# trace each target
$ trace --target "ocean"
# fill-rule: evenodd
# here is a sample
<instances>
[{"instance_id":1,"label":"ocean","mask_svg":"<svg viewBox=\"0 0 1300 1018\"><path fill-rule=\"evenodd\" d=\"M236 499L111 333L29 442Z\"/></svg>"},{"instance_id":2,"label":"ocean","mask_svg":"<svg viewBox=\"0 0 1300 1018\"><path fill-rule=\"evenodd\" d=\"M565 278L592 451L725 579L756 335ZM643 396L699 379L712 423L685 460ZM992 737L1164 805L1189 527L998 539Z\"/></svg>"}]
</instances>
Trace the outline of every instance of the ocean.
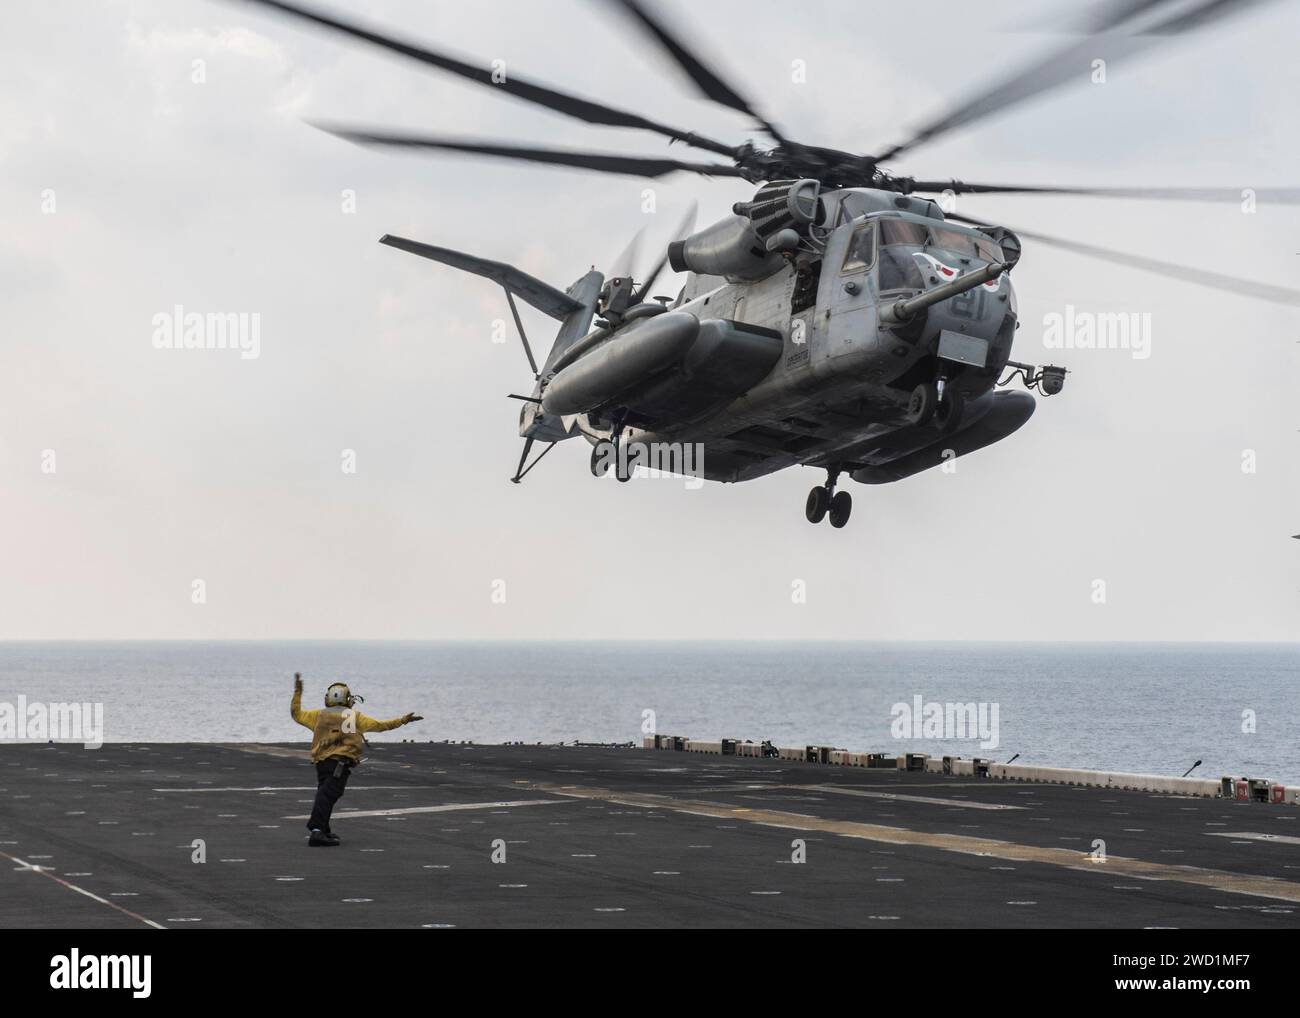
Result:
<instances>
[{"instance_id":1,"label":"ocean","mask_svg":"<svg viewBox=\"0 0 1300 1018\"><path fill-rule=\"evenodd\" d=\"M1156 644L466 642L462 643L285 641L276 642L0 642L0 704L82 702L103 703L104 741L302 741L309 736L287 714L295 670L305 675L304 706L319 706L326 685L340 679L365 696L364 712L384 719L414 710L427 720L373 740L508 742L632 742L649 730L698 738L768 739L779 745L829 744L856 751L923 752L1045 765L1180 775L1200 759L1196 776L1249 776L1300 785L1300 645ZM957 705L976 705L966 726Z\"/></svg>"}]
</instances>

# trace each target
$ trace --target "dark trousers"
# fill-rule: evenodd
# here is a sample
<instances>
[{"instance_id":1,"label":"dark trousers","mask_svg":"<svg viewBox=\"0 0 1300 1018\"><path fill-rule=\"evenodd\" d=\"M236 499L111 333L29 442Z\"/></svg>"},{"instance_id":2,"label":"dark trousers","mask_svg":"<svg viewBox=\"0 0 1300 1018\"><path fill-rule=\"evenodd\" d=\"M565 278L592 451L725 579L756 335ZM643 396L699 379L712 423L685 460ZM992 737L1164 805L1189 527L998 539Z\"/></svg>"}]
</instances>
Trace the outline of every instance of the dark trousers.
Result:
<instances>
[{"instance_id":1,"label":"dark trousers","mask_svg":"<svg viewBox=\"0 0 1300 1018\"><path fill-rule=\"evenodd\" d=\"M308 830L330 831L330 819L335 804L343 795L352 766L348 761L337 758L331 758L316 763L318 786L311 815L307 823Z\"/></svg>"}]
</instances>

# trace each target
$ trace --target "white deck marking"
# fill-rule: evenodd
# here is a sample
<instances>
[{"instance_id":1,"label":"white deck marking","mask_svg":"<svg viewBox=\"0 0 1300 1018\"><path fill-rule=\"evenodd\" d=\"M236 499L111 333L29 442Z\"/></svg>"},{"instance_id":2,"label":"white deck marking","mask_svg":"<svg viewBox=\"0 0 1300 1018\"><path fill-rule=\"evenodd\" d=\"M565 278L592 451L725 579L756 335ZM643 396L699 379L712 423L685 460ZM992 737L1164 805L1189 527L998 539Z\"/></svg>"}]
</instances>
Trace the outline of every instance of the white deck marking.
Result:
<instances>
[{"instance_id":1,"label":"white deck marking","mask_svg":"<svg viewBox=\"0 0 1300 1018\"><path fill-rule=\"evenodd\" d=\"M1249 841L1260 841L1293 845L1300 845L1300 837L1253 832L1206 832L1207 835L1235 839L1243 839Z\"/></svg>"},{"instance_id":2,"label":"white deck marking","mask_svg":"<svg viewBox=\"0 0 1300 1018\"><path fill-rule=\"evenodd\" d=\"M155 788L151 791L160 792L194 793L209 792L250 792L263 793L267 792L316 791L316 786L233 786L229 787L204 787L200 788L176 787ZM433 785L366 786L362 785L349 785L347 791L366 791L379 790L404 791L410 789L427 789L437 787Z\"/></svg>"},{"instance_id":3,"label":"white deck marking","mask_svg":"<svg viewBox=\"0 0 1300 1018\"><path fill-rule=\"evenodd\" d=\"M50 879L63 886L111 908L156 929L166 929L162 925L142 916L55 875L42 868L32 866L21 858L13 856L7 853L0 852L6 858L33 872Z\"/></svg>"},{"instance_id":4,"label":"white deck marking","mask_svg":"<svg viewBox=\"0 0 1300 1018\"><path fill-rule=\"evenodd\" d=\"M809 786L784 786L791 788L797 787L831 793L888 800L912 802L963 808L1000 811L1011 810L1023 810L1028 807L1006 804L988 803L886 792L864 790L832 785L811 785Z\"/></svg>"},{"instance_id":5,"label":"white deck marking","mask_svg":"<svg viewBox=\"0 0 1300 1018\"><path fill-rule=\"evenodd\" d=\"M376 817L413 814L438 813L467 810L498 809L502 807L516 807L557 804L573 804L568 800L532 799L528 800L446 804L431 806L395 808L391 809L345 811L335 812L332 819ZM283 817L287 820L308 820L308 815Z\"/></svg>"}]
</instances>

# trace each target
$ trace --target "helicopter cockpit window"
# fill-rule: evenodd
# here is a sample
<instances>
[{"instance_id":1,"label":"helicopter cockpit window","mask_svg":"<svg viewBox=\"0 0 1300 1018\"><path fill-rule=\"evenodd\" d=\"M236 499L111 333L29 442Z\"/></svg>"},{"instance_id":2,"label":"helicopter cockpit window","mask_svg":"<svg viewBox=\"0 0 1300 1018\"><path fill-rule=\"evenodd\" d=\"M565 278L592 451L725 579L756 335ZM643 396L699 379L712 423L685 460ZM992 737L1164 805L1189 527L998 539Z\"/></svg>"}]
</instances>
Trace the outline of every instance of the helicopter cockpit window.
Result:
<instances>
[{"instance_id":1,"label":"helicopter cockpit window","mask_svg":"<svg viewBox=\"0 0 1300 1018\"><path fill-rule=\"evenodd\" d=\"M1003 253L999 245L990 240L976 238L975 243L980 258L989 263L1002 261L1004 257Z\"/></svg>"},{"instance_id":2,"label":"helicopter cockpit window","mask_svg":"<svg viewBox=\"0 0 1300 1018\"><path fill-rule=\"evenodd\" d=\"M922 246L927 242L928 236L927 228L921 224L899 219L886 219L881 222L882 238L882 245L901 244L908 244Z\"/></svg>"},{"instance_id":3,"label":"helicopter cockpit window","mask_svg":"<svg viewBox=\"0 0 1300 1018\"><path fill-rule=\"evenodd\" d=\"M899 219L885 219L880 222L881 240L880 253L879 286L881 291L898 290L919 290L925 286L912 249L923 246L929 238L927 228L923 225Z\"/></svg>"},{"instance_id":4,"label":"helicopter cockpit window","mask_svg":"<svg viewBox=\"0 0 1300 1018\"><path fill-rule=\"evenodd\" d=\"M978 254L973 236L954 230L939 228L931 228L931 245L960 256L977 258Z\"/></svg>"},{"instance_id":5,"label":"helicopter cockpit window","mask_svg":"<svg viewBox=\"0 0 1300 1018\"><path fill-rule=\"evenodd\" d=\"M842 274L865 270L875 263L875 224L867 223L857 228L850 239L844 262L841 270Z\"/></svg>"},{"instance_id":6,"label":"helicopter cockpit window","mask_svg":"<svg viewBox=\"0 0 1300 1018\"><path fill-rule=\"evenodd\" d=\"M861 196L850 193L844 196L840 202L834 226L842 225L865 214L870 210Z\"/></svg>"},{"instance_id":7,"label":"helicopter cockpit window","mask_svg":"<svg viewBox=\"0 0 1300 1018\"><path fill-rule=\"evenodd\" d=\"M931 229L931 245L963 257L974 257L990 263L1003 259L999 247L990 240L954 230L935 227Z\"/></svg>"}]
</instances>

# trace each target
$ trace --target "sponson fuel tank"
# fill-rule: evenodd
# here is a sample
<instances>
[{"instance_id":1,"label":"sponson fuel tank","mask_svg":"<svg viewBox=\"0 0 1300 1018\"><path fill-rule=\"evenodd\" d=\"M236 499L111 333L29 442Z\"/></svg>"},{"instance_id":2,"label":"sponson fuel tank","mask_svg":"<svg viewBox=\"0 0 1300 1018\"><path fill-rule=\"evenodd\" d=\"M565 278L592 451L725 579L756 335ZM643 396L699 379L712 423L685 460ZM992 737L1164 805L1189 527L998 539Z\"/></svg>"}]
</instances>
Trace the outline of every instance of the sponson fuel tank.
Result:
<instances>
[{"instance_id":1,"label":"sponson fuel tank","mask_svg":"<svg viewBox=\"0 0 1300 1018\"><path fill-rule=\"evenodd\" d=\"M1001 390L981 398L987 401L987 410L972 423L953 434L882 465L864 467L853 471L851 475L854 480L866 484L890 483L942 464L953 455L963 456L999 441L1020 428L1032 415L1036 407L1036 400L1028 392Z\"/></svg>"},{"instance_id":2,"label":"sponson fuel tank","mask_svg":"<svg viewBox=\"0 0 1300 1018\"><path fill-rule=\"evenodd\" d=\"M677 405L718 401L742 394L764 377L782 354L783 338L776 331L723 319L700 320L688 311L667 312L632 323L555 375L546 386L541 399L544 412L559 415L586 413L616 404L651 411L651 406L667 399Z\"/></svg>"}]
</instances>

